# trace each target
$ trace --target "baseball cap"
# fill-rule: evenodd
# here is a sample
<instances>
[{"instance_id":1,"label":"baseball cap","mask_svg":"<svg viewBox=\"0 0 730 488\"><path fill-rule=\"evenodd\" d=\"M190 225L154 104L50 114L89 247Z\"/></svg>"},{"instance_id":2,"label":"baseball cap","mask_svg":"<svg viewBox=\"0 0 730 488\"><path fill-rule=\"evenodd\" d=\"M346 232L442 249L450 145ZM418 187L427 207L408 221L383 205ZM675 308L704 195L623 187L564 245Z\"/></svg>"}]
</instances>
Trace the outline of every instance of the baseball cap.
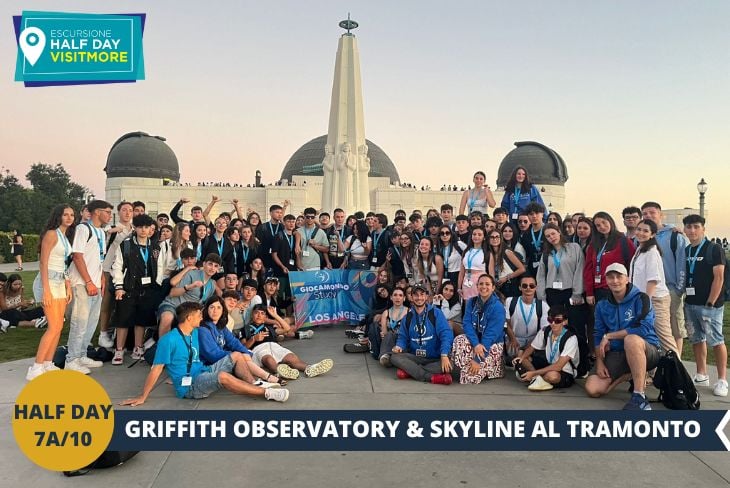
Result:
<instances>
[{"instance_id":1,"label":"baseball cap","mask_svg":"<svg viewBox=\"0 0 730 488\"><path fill-rule=\"evenodd\" d=\"M606 268L606 275L611 272L616 272L628 276L628 273L625 266L623 264L619 263L613 263Z\"/></svg>"},{"instance_id":2,"label":"baseball cap","mask_svg":"<svg viewBox=\"0 0 730 488\"><path fill-rule=\"evenodd\" d=\"M414 293L419 290L425 293L430 293L430 291L425 285L421 283L418 283L412 286L412 293Z\"/></svg>"}]
</instances>

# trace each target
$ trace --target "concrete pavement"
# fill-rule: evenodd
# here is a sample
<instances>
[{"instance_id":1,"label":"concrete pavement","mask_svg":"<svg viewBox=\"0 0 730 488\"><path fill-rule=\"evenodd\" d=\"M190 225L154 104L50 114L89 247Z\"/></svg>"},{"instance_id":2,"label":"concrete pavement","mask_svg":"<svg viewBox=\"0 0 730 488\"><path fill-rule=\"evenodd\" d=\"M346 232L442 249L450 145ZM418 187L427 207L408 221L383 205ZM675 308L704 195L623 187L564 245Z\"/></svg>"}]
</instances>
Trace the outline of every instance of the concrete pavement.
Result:
<instances>
[{"instance_id":1,"label":"concrete pavement","mask_svg":"<svg viewBox=\"0 0 730 488\"><path fill-rule=\"evenodd\" d=\"M84 477L69 479L37 467L25 458L14 443L10 425L8 421L0 429L0 486L54 487L59 486L156 487L240 484L244 486L357 487L407 484L414 487L486 486L583 487L604 479L608 486L639 485L646 487L689 486L719 487L728 485L730 478L730 454L709 452L632 452L622 453L576 452L555 453L541 452L455 452L439 453L405 452L366 453L356 452L231 452L211 453L189 452L143 452L121 467L96 471ZM395 370L383 368L366 354L345 354L341 346L348 341L341 328L316 330L313 340L292 341L285 344L309 363L329 356L336 362L333 371L321 377L290 382L291 398L284 404L244 398L220 391L204 401L177 400L170 385L159 384L143 407L149 409L254 409L258 410L315 409L396 409L419 410L462 409L620 409L628 398L624 387L602 399L588 399L583 390L582 381L568 390L531 393L515 379L510 369L504 379L473 385L440 386L395 379ZM139 393L148 369L143 363L131 368L107 365L92 374L106 389L115 403ZM0 411L6 419L10 418L14 399L25 383L24 376L31 359L0 364ZM702 409L729 409L730 399L713 397L709 388L702 388ZM655 397L658 392L651 387L648 394ZM693 374L695 365L686 364Z\"/></svg>"}]
</instances>

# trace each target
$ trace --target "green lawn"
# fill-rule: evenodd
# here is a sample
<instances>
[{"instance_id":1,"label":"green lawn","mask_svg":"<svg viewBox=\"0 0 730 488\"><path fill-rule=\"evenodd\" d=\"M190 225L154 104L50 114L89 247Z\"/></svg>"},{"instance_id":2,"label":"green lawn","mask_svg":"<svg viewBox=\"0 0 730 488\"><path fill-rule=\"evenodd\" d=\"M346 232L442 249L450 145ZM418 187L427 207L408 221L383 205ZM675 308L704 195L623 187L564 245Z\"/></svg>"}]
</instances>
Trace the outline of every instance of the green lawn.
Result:
<instances>
[{"instance_id":1,"label":"green lawn","mask_svg":"<svg viewBox=\"0 0 730 488\"><path fill-rule=\"evenodd\" d=\"M43 331L36 329L25 329L17 328L15 329L10 329L7 334L0 334L0 362L12 361L18 359L27 358L35 355L37 346ZM32 283L35 277L36 272L32 271L25 271L20 273L23 279L24 285L25 298L32 298ZM726 342L730 347L730 304L726 304L725 307L723 331ZM686 339L685 342L682 359L690 361L694 361L691 345ZM62 333L60 344L65 344L68 332L68 327L66 323ZM714 355L711 348L708 351L708 364L715 364Z\"/></svg>"}]
</instances>

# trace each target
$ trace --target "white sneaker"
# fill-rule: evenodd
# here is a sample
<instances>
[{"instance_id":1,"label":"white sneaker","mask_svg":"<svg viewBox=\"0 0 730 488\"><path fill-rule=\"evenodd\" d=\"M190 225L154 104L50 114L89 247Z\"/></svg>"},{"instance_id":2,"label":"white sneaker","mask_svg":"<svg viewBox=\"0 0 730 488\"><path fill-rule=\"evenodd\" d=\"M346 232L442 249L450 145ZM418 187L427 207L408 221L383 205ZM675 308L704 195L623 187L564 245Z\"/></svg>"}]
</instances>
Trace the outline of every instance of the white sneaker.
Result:
<instances>
[{"instance_id":1,"label":"white sneaker","mask_svg":"<svg viewBox=\"0 0 730 488\"><path fill-rule=\"evenodd\" d=\"M122 365L124 361L124 349L116 349L114 355L114 356L111 362L112 365Z\"/></svg>"},{"instance_id":2,"label":"white sneaker","mask_svg":"<svg viewBox=\"0 0 730 488\"><path fill-rule=\"evenodd\" d=\"M10 325L10 322L6 320L2 319L0 319L0 332L2 333L6 333Z\"/></svg>"},{"instance_id":3,"label":"white sneaker","mask_svg":"<svg viewBox=\"0 0 730 488\"><path fill-rule=\"evenodd\" d=\"M107 349L114 348L115 345L113 339L113 332L114 331L110 330L100 332L98 340L98 346Z\"/></svg>"},{"instance_id":4,"label":"white sneaker","mask_svg":"<svg viewBox=\"0 0 730 488\"><path fill-rule=\"evenodd\" d=\"M265 389L265 399L270 400L281 402L286 402L289 397L289 389L279 388L281 389Z\"/></svg>"},{"instance_id":5,"label":"white sneaker","mask_svg":"<svg viewBox=\"0 0 730 488\"><path fill-rule=\"evenodd\" d=\"M46 372L52 371L56 371L62 369L58 367L52 362L51 362L47 364L44 364L44 368Z\"/></svg>"},{"instance_id":6,"label":"white sneaker","mask_svg":"<svg viewBox=\"0 0 730 488\"><path fill-rule=\"evenodd\" d=\"M324 374L331 370L333 366L333 360L329 359L324 359L319 362L312 365L307 366L305 370L305 375L310 378Z\"/></svg>"},{"instance_id":7,"label":"white sneaker","mask_svg":"<svg viewBox=\"0 0 730 488\"><path fill-rule=\"evenodd\" d=\"M554 387L553 385L546 381L544 379L541 375L538 375L533 378L528 387L528 390L533 391L545 391L553 389Z\"/></svg>"},{"instance_id":8,"label":"white sneaker","mask_svg":"<svg viewBox=\"0 0 730 488\"><path fill-rule=\"evenodd\" d=\"M35 364L30 366L26 375L26 380L28 381L32 381L32 380L46 372L46 371L43 366L44 365L38 365L36 366Z\"/></svg>"},{"instance_id":9,"label":"white sneaker","mask_svg":"<svg viewBox=\"0 0 730 488\"><path fill-rule=\"evenodd\" d=\"M282 386L281 385L277 383L273 383L258 379L252 385L257 386L265 389L274 388L279 388Z\"/></svg>"},{"instance_id":10,"label":"white sneaker","mask_svg":"<svg viewBox=\"0 0 730 488\"><path fill-rule=\"evenodd\" d=\"M86 356L84 356L78 359L82 365L88 368L98 368L103 366L103 362L102 361L94 360Z\"/></svg>"},{"instance_id":11,"label":"white sneaker","mask_svg":"<svg viewBox=\"0 0 730 488\"><path fill-rule=\"evenodd\" d=\"M85 366L81 363L79 358L69 361L67 360L65 364L65 370L77 371L84 374L89 374L91 373L90 369Z\"/></svg>"},{"instance_id":12,"label":"white sneaker","mask_svg":"<svg viewBox=\"0 0 730 488\"><path fill-rule=\"evenodd\" d=\"M728 382L725 380L720 379L715 385L713 389L713 395L717 396L726 397L728 394Z\"/></svg>"},{"instance_id":13,"label":"white sneaker","mask_svg":"<svg viewBox=\"0 0 730 488\"><path fill-rule=\"evenodd\" d=\"M34 324L36 329L37 328L43 328L47 327L48 321L48 320L45 315L42 318L36 319Z\"/></svg>"},{"instance_id":14,"label":"white sneaker","mask_svg":"<svg viewBox=\"0 0 730 488\"><path fill-rule=\"evenodd\" d=\"M305 330L303 331L297 331L298 339L310 339L312 338L314 334L314 330Z\"/></svg>"},{"instance_id":15,"label":"white sneaker","mask_svg":"<svg viewBox=\"0 0 730 488\"><path fill-rule=\"evenodd\" d=\"M134 360L139 360L143 358L145 350L141 347L137 347L135 346L133 351L130 357Z\"/></svg>"},{"instance_id":16,"label":"white sneaker","mask_svg":"<svg viewBox=\"0 0 730 488\"><path fill-rule=\"evenodd\" d=\"M695 386L709 386L709 377L708 375L696 374L694 377L693 381Z\"/></svg>"}]
</instances>

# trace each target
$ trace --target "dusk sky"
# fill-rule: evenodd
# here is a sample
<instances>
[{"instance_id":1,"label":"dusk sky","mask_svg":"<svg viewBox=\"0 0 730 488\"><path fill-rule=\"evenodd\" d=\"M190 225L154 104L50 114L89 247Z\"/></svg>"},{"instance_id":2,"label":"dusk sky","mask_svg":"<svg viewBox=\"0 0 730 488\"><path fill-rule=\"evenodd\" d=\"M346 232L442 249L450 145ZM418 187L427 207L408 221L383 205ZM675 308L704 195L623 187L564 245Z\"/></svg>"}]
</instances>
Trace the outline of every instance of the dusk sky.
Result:
<instances>
[{"instance_id":1,"label":"dusk sky","mask_svg":"<svg viewBox=\"0 0 730 488\"><path fill-rule=\"evenodd\" d=\"M0 3L0 64L5 68L0 83L0 164L22 179L33 162L63 163L74 179L103 197L105 160L111 144L122 134L138 130L164 136L178 157L183 182L211 181L252 182L255 170L261 168L265 182L275 181L292 153L308 140L326 133L337 40L343 31L337 25L349 13L361 26L356 30L361 58L366 134L394 161L402 180L439 189L444 182L466 186L476 170L483 170L494 187L498 165L516 141L536 140L556 150L568 164L567 209L591 213L606 209L618 218L622 207L657 199L665 208L698 207L697 183L703 176L707 182L708 234L730 236L730 192L721 188L730 181L730 2L628 1L595 2L573 1L450 2L421 1L207 2L170 1L86 2L60 0ZM24 9L103 13L147 13L144 44L146 80L131 84L65 87L27 88L13 79L17 49L11 19Z\"/></svg>"}]
</instances>

